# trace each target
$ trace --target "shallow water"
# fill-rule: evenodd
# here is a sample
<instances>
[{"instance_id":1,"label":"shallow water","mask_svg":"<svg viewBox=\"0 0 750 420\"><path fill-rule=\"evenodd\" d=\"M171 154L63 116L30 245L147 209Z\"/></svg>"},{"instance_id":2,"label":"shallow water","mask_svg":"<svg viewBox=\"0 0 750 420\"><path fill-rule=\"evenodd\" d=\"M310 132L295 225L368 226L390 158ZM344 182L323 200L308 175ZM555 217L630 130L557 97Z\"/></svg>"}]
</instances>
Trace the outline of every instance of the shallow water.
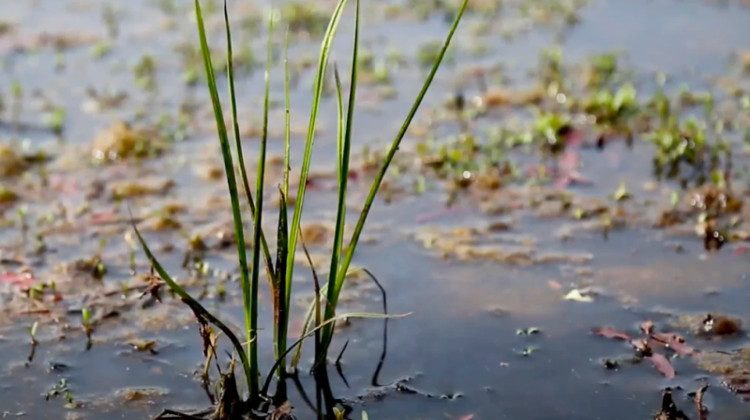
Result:
<instances>
[{"instance_id":1,"label":"shallow water","mask_svg":"<svg viewBox=\"0 0 750 420\"><path fill-rule=\"evenodd\" d=\"M387 354L377 388L370 382L383 348L383 320L354 320L336 336L334 355L350 340L342 360L347 386L331 368L333 392L353 405L355 419L365 409L372 419L554 419L649 419L660 409L662 389L673 388L678 406L697 418L688 394L706 383L711 385L704 401L711 419L747 419L748 403L722 385L723 377L703 371L688 356L671 359L678 375L667 379L646 360L630 365L634 352L627 343L596 336L591 329L608 325L638 337L638 324L651 319L659 331L679 332L699 351L730 351L750 346L746 332L721 339L695 337L669 323L682 314L725 313L750 323L747 242L730 242L717 252L707 252L693 231L652 228L677 182L656 183L651 171L652 147L638 139L631 149L619 141L601 151L589 147L578 150L579 170L593 185L544 186L510 185L488 201L511 209L501 214L488 214L468 192L447 207L448 186L432 173L418 169L412 150L426 138L414 132L405 141L401 175L390 178L392 200L377 201L355 262L372 270L387 290L389 313L410 315L388 321ZM35 280L56 283L62 300L37 304L0 278L0 301L6 314L0 321L0 351L7 362L0 372L0 412L30 418L151 418L166 408L201 409L211 404L195 374L202 369L201 341L189 312L168 295L161 305L140 297L142 280L131 275L126 205L149 227L174 203L180 228L145 229L164 264L196 292L205 291L204 303L236 326L242 324L239 289L231 277L236 276L232 249L209 251L205 261L219 271L203 278L180 267L188 236L201 231L211 238L231 220L223 180L205 180L201 167L221 168L203 82L189 87L182 81L184 66L174 48L180 43L198 44L188 4L166 14L154 0L109 1L119 17L119 36L109 41L111 52L95 59L91 50L107 36L100 2L40 0L32 2L6 2L1 20L15 24L13 31L0 36L0 92L7 109L0 116L0 141L47 152L52 160L1 182L21 195L20 202L0 209L0 274L30 266ZM529 85L540 51L560 39L566 63L576 63L595 53L621 51L641 94L654 89L654 72L667 72L671 91L686 83L697 89L717 89L711 79L729 74L745 87L749 78L736 73L736 51L750 48L749 9L740 2L592 0L578 11L578 25L531 23L518 17L518 6L540 2L524 0L509 3L487 35L473 35L470 29L487 22L469 14L456 41L455 62L442 69L414 124L439 138L457 135L459 125L436 118L445 100L460 91L469 96L482 93L465 71L501 63L512 87ZM356 125L356 153L365 145L378 150L394 135L423 77L415 56L420 44L441 38L448 27L439 10L422 21L401 12L396 18L384 18L385 4L366 4L364 43L380 57L397 48L408 63L391 70L394 99L383 99L377 85L361 87ZM179 108L190 102L198 109L187 116L185 139L175 141L157 158L100 166L90 165L90 145L98 133L119 119L155 127L174 133ZM330 95L322 108L313 179L307 200L305 222L330 222L334 216L335 184L328 178L334 161L335 103ZM530 203L564 189L578 199L607 201L622 181L634 197L623 203L625 220L605 235L594 217L581 221L560 210L549 211ZM262 83L262 64L238 81L242 128L258 127ZM150 179L175 182L164 191L124 200L113 200L108 189L117 181ZM345 309L380 311L381 295L368 282L357 283L346 290ZM125 104L98 113L87 112L87 88L126 92ZM748 146L735 141L734 188L748 205ZM156 57L156 91L137 89L132 69L146 52ZM304 116L294 127L305 127L312 71L303 69L293 92L293 115ZM513 120L526 109L492 111L471 123L475 132ZM101 282L71 267L71 261L98 255L108 268ZM59 52L46 45L31 45L44 33L78 37L81 44ZM66 109L64 132L58 137L45 125L45 103ZM371 175L360 169L351 186L352 217L365 196ZM80 327L80 308L91 307L98 319L90 351ZM457 252L468 228L472 242L496 251L484 259ZM271 117L272 153L281 153L282 109L277 105ZM295 63L312 54L315 42L295 38L289 53ZM240 29L238 45L249 45L260 62L265 39ZM65 408L65 394L45 400L45 394L64 377L77 408ZM20 121L11 122L13 81L24 87ZM264 329L258 336L262 343L271 339L268 289L262 286ZM309 298L313 286L307 268L298 266L299 299ZM297 418L315 418L298 394L291 395ZM511 151L508 158L526 165L540 161L536 153ZM348 42L339 41L334 56L346 74ZM156 354L132 349L134 340L156 340ZM247 160L253 163L257 129L245 136ZM27 327L40 322L33 360ZM274 69L272 89L279 99L283 86L278 64ZM570 290L582 290L593 302L563 300ZM410 181L424 174L427 192L415 194ZM399 391L389 386L404 379L417 393ZM485 227L502 220L510 230L490 233ZM304 307L297 304L292 330L300 328ZM530 27L504 40L501 28ZM263 365L270 368L272 348L261 346ZM136 273L147 273L146 259L138 252ZM35 234L43 235L46 251L35 252ZM301 154L302 136L295 132L295 163ZM105 193L91 196L94 180L102 181ZM604 359L619 360L620 369L605 370ZM24 209L30 229L21 229L18 210ZM301 372L301 383L312 393L313 380ZM339 39L351 34L352 24L344 21ZM226 284L227 299L219 299L216 284ZM313 245L313 254L326 251L325 241ZM234 4L237 21L250 16ZM483 54L470 53L477 44L487 45ZM532 327L541 332L526 336L517 332ZM221 39L218 25L211 38Z\"/></svg>"}]
</instances>

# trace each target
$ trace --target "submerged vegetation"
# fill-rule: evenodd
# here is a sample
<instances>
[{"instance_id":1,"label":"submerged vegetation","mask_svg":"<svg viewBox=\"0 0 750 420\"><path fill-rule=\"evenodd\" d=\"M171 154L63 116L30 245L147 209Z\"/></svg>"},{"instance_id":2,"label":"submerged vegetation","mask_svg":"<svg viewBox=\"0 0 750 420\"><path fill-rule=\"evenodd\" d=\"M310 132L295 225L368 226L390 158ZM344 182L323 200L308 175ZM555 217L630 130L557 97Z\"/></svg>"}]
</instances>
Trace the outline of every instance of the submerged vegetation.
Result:
<instances>
[{"instance_id":1,"label":"submerged vegetation","mask_svg":"<svg viewBox=\"0 0 750 420\"><path fill-rule=\"evenodd\" d=\"M214 414L217 419L237 418L268 406L271 401L279 407L286 401L285 383L287 372L287 355L309 337L314 335L315 359L312 370L318 382L327 383L327 359L336 321L348 318L378 316L358 313L337 314L336 308L344 284L350 273L352 259L370 210L390 165L446 53L468 1L464 1L444 42L433 56L430 72L380 166L348 244L344 242L349 166L354 123L356 91L358 85L360 0L355 1L355 25L348 98L345 112L341 83L337 68L335 74L338 107L336 176L338 181L337 211L328 282L322 287L316 286L316 295L300 338L289 346L287 339L295 257L298 241L305 247L300 227L319 110L331 47L347 0L340 0L331 17L322 42L315 81L306 143L291 223L287 219L289 196L290 148L289 69L285 66L286 111L283 184L279 188L279 212L275 258L274 262L262 225L265 194L266 147L268 136L269 92L273 20L269 18L269 35L263 109L263 128L258 157L257 182L254 197L251 191L245 167L240 136L234 78L231 34L226 3L224 7L227 47L227 71L236 159L231 150L229 131L226 127L199 0L195 0L195 11L205 72L215 116L232 210L245 317L245 341L197 301L169 275L153 254L136 227L135 231L155 271L194 313L200 324L206 348L213 348L209 339L211 325L219 329L231 342L240 361L247 384L248 398L244 399L237 394L232 368L221 377L222 398ZM261 252L273 299L274 350L277 362L267 375L263 387L258 355L258 307L258 298L261 269ZM238 166L250 216L253 220L252 257L248 264L239 185L235 171L235 161ZM308 8L293 4L284 10L292 16L289 30L298 20L311 35L318 32L319 18L300 14ZM136 149L137 135L128 133L125 144L118 143L116 150L99 151L101 155L113 160ZM329 392L324 392L327 418L338 418L340 409ZM269 394L269 383L274 372L280 382L277 395ZM84 317L85 334L90 337L90 326L85 310ZM295 357L290 367L296 370L300 357ZM138 71L144 79L152 72ZM118 133L129 128L117 127ZM146 64L141 64L138 69L147 69Z\"/></svg>"}]
</instances>

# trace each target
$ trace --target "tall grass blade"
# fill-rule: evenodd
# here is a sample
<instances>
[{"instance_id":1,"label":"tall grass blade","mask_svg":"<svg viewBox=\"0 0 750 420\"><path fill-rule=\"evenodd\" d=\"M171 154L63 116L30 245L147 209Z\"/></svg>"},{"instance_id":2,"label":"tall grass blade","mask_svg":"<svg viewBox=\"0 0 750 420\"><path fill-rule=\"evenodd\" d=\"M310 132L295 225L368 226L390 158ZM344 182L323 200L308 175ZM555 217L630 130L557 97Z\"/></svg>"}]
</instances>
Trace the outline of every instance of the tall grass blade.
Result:
<instances>
[{"instance_id":1,"label":"tall grass blade","mask_svg":"<svg viewBox=\"0 0 750 420\"><path fill-rule=\"evenodd\" d=\"M345 133L341 134L339 142L338 183L339 187L337 201L338 205L333 248L330 265L325 314L325 319L331 318L335 313L335 307L340 288L336 285L339 260L343 245L343 239L346 220L346 201L348 177L356 94L358 69L358 65L360 18L360 1L356 0L355 27L353 46L348 104ZM337 88L340 95L340 80L336 71L336 78ZM343 125L343 119L341 115L338 122Z\"/></svg>"},{"instance_id":2,"label":"tall grass blade","mask_svg":"<svg viewBox=\"0 0 750 420\"><path fill-rule=\"evenodd\" d=\"M214 324L218 328L228 337L239 356L244 370L248 386L251 387L251 367L242 344L231 329L209 312L177 283L171 277L166 271L153 254L138 229L131 214L131 221L133 228L140 243L151 264L162 279L181 299L184 303L188 305L200 321Z\"/></svg>"},{"instance_id":3,"label":"tall grass blade","mask_svg":"<svg viewBox=\"0 0 750 420\"><path fill-rule=\"evenodd\" d=\"M273 281L274 283L272 288L274 311L274 354L278 359L285 349L281 347L284 343L279 334L283 333L282 325L287 323L289 318L288 311L285 305L285 276L288 253L288 221L286 197L282 188L280 191L279 217L277 233L277 247L276 272ZM282 380L286 368L285 357L279 367L277 375Z\"/></svg>"},{"instance_id":4,"label":"tall grass blade","mask_svg":"<svg viewBox=\"0 0 750 420\"><path fill-rule=\"evenodd\" d=\"M258 300L258 291L260 268L260 254L262 231L262 222L264 198L264 185L266 158L266 151L268 135L268 123L270 88L270 72L272 56L273 15L269 15L267 51L264 87L263 124L259 153L256 180L256 211L254 221L252 259L251 288L250 295L251 301L250 333L250 360L257 360L258 348L257 344ZM257 370L255 373L257 381Z\"/></svg>"},{"instance_id":5,"label":"tall grass blade","mask_svg":"<svg viewBox=\"0 0 750 420\"><path fill-rule=\"evenodd\" d=\"M437 72L456 31L467 6L469 0L464 0L458 12L440 51L418 95L391 145L382 165L374 180L356 225L342 262L338 269L335 282L329 287L334 290L329 290L327 312L325 319L331 319L335 313L335 308L345 279L361 234L375 198L390 165L399 147ZM329 345L333 334L333 328L329 325L324 332L324 341Z\"/></svg>"},{"instance_id":6,"label":"tall grass blade","mask_svg":"<svg viewBox=\"0 0 750 420\"><path fill-rule=\"evenodd\" d=\"M238 164L245 194L247 198L251 216L255 218L256 211L255 202L249 185L240 134L238 117L233 66L233 54L230 24L228 15L227 0L224 0L224 17L226 33L227 51L227 73L231 106L234 139L238 157ZM273 268L270 251L264 234L261 230L261 242L269 277L272 277Z\"/></svg>"},{"instance_id":7,"label":"tall grass blade","mask_svg":"<svg viewBox=\"0 0 750 420\"><path fill-rule=\"evenodd\" d=\"M337 178L340 178L341 168L343 157L343 144L344 140L345 118L343 108L343 98L341 82L337 65L334 62L334 76L336 93L337 107L337 142L336 140L337 151L336 170Z\"/></svg>"},{"instance_id":8,"label":"tall grass blade","mask_svg":"<svg viewBox=\"0 0 750 420\"><path fill-rule=\"evenodd\" d=\"M289 197L289 185L290 163L291 120L290 107L290 84L289 61L288 53L289 49L289 29L287 28L285 39L284 60L284 84L285 122L284 145L284 164L282 186L282 192L284 197Z\"/></svg>"},{"instance_id":9,"label":"tall grass blade","mask_svg":"<svg viewBox=\"0 0 750 420\"><path fill-rule=\"evenodd\" d=\"M243 307L245 315L245 325L248 342L247 355L249 362L249 376L248 380L251 396L257 394L258 384L258 368L257 355L252 354L251 349L255 346L253 338L256 332L250 330L253 323L252 311L251 291L245 245L244 232L231 151L228 136L214 74L199 0L194 0L196 17L199 33L202 54L206 75L207 84L210 94L216 120L217 130L222 153L232 209L234 226L243 294Z\"/></svg>"},{"instance_id":10,"label":"tall grass blade","mask_svg":"<svg viewBox=\"0 0 750 420\"><path fill-rule=\"evenodd\" d=\"M319 107L323 91L325 76L332 43L339 24L343 9L348 0L339 0L330 20L321 45L318 66L314 85L310 117L297 194L295 198L294 211L290 228L289 252L292 257L288 259L286 278L286 308L290 305L294 264L294 256L296 249L307 183L311 161L312 151L315 135ZM283 337L285 339L287 329L285 325Z\"/></svg>"},{"instance_id":11,"label":"tall grass blade","mask_svg":"<svg viewBox=\"0 0 750 420\"><path fill-rule=\"evenodd\" d=\"M314 302L318 302L321 296L319 279L313 262L305 243L303 235L300 233L301 240L304 253L312 273L314 284ZM320 364L319 356L320 346L321 345L319 333L320 334L319 330L314 333L315 339L314 341L315 345L315 361L312 371ZM315 327L319 326L321 323L320 304L315 304L314 311ZM319 402L317 407L320 407Z\"/></svg>"},{"instance_id":12,"label":"tall grass blade","mask_svg":"<svg viewBox=\"0 0 750 420\"><path fill-rule=\"evenodd\" d=\"M284 59L284 99L285 117L283 169L282 185L280 191L281 198L280 203L277 248L277 256L275 280L276 284L274 293L278 294L275 306L276 321L274 325L274 333L275 337L274 346L274 354L278 358L285 349L286 343L286 330L289 318L288 310L286 306L286 275L288 254L288 205L287 200L289 192L290 154L291 130L289 60L288 56L289 44L289 31L288 27L285 36ZM282 357L278 372L280 379L286 370L286 358Z\"/></svg>"}]
</instances>

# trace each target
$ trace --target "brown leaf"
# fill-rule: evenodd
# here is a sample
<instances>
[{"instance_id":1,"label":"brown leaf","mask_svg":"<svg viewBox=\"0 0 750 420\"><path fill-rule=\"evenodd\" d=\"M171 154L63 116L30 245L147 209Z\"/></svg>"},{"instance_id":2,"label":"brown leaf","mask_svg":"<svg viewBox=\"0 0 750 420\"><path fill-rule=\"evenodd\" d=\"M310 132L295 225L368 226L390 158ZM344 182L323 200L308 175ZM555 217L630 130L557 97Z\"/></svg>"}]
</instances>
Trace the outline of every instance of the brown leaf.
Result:
<instances>
[{"instance_id":1,"label":"brown leaf","mask_svg":"<svg viewBox=\"0 0 750 420\"><path fill-rule=\"evenodd\" d=\"M633 339L630 335L624 332L615 329L611 327L598 327L600 328L595 328L593 332L597 335L607 338L623 340L627 341Z\"/></svg>"},{"instance_id":2,"label":"brown leaf","mask_svg":"<svg viewBox=\"0 0 750 420\"><path fill-rule=\"evenodd\" d=\"M653 364L655 368L667 378L674 378L676 373L674 368L669 361L664 355L657 353L652 353L648 358Z\"/></svg>"},{"instance_id":3,"label":"brown leaf","mask_svg":"<svg viewBox=\"0 0 750 420\"><path fill-rule=\"evenodd\" d=\"M707 414L708 410L704 407L703 402L703 398L705 393L708 388L708 385L703 385L696 393L694 397L694 401L696 406L696 410L699 414L699 420L707 420Z\"/></svg>"},{"instance_id":4,"label":"brown leaf","mask_svg":"<svg viewBox=\"0 0 750 420\"><path fill-rule=\"evenodd\" d=\"M681 356L689 356L694 354L695 350L691 347L686 344L684 338L674 333L654 333L651 337L655 340L664 344L670 348Z\"/></svg>"}]
</instances>

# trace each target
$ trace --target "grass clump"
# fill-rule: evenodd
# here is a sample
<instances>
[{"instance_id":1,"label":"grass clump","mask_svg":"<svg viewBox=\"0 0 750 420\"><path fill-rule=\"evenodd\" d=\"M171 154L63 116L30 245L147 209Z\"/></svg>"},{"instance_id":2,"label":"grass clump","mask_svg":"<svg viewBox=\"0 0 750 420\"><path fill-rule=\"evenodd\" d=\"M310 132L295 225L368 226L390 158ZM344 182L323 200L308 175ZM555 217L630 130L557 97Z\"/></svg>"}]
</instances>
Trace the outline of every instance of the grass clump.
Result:
<instances>
[{"instance_id":1,"label":"grass clump","mask_svg":"<svg viewBox=\"0 0 750 420\"><path fill-rule=\"evenodd\" d=\"M231 34L226 4L224 8L227 48L227 74L232 120L232 140L224 118L224 109L220 100L211 52L209 48L199 0L194 1L203 63L216 121L233 218L245 322L244 333L239 335L197 301L170 276L152 252L136 227L135 231L142 247L156 272L182 301L192 309L204 331L211 324L229 339L239 360L248 389L246 398L240 398L236 391L232 372L221 377L225 395L237 395L237 401L220 401L215 417L231 419L269 405L269 400L278 405L286 400L283 384L288 369L287 356L308 337L315 336L315 363L313 369L317 378L326 378L325 362L337 320L346 318L383 316L363 313L338 314L336 308L367 218L390 164L442 61L468 1L464 1L444 42L437 47L432 57L432 67L420 91L380 165L348 244L344 240L348 174L353 132L359 66L360 0L355 0L355 24L348 95L345 102L340 76L336 68L335 75L338 112L337 159L336 163L338 187L334 241L327 284L319 286L315 272L316 298L308 314L308 321L298 340L289 344L287 339L295 255L299 242L305 249L300 227L311 163L320 103L323 95L331 47L347 0L339 0L326 25L319 53L317 69L313 85L312 100L303 157L291 220L288 220L290 129L288 58L285 57L285 109L284 177L277 193L280 208L276 233L277 250L272 254L262 225L265 191L264 179L268 133L269 87L271 72L273 18L269 19L269 38L265 74L262 134L259 147L255 191L251 190L242 152L234 78ZM258 358L258 312L258 294L262 270L270 284L273 307L274 346L276 361L260 386L262 378ZM313 35L320 29L319 16L297 16L307 12L307 6L293 3L281 12L287 16L288 32L301 28ZM253 222L251 254L247 256L243 219L249 216ZM277 395L271 396L268 391L274 372L279 381ZM328 416L335 416L334 403L327 394L325 403ZM243 214L240 196L243 192L250 214ZM299 358L295 358L290 366L296 370ZM295 11L294 20L288 17L290 10ZM235 163L239 169L239 175L235 171Z\"/></svg>"}]
</instances>

